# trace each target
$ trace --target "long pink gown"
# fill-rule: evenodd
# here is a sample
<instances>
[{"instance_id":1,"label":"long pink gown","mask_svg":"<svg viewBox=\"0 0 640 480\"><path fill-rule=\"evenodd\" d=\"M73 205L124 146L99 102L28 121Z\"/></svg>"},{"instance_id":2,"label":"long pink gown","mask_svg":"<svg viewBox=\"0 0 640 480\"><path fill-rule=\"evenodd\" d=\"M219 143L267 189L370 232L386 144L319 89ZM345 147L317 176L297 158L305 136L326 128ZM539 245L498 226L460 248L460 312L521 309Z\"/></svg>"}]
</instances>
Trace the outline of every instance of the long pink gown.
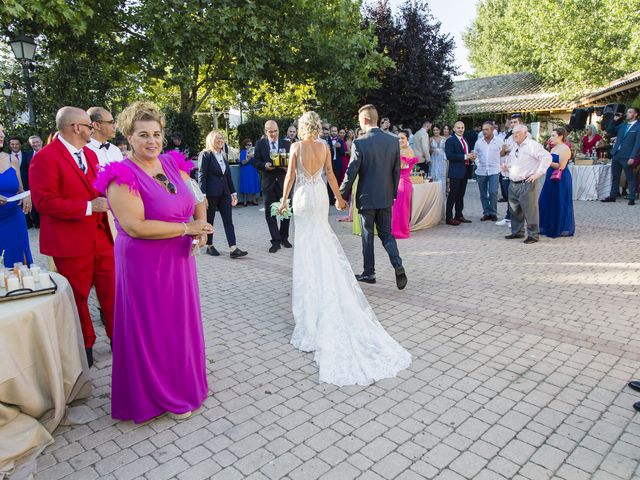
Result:
<instances>
[{"instance_id":1,"label":"long pink gown","mask_svg":"<svg viewBox=\"0 0 640 480\"><path fill-rule=\"evenodd\" d=\"M410 178L410 174L414 165L419 162L419 157L414 157L410 158L405 156L401 156L401 162L409 165L409 168L401 168L400 173L400 179L398 189L398 194L393 206L392 213L392 219L391 223L393 236L397 239L409 238L410 232L411 196L413 188Z\"/></svg>"},{"instance_id":2,"label":"long pink gown","mask_svg":"<svg viewBox=\"0 0 640 480\"><path fill-rule=\"evenodd\" d=\"M191 238L187 236L161 240L133 239L122 229L116 217L117 236L114 245L116 283L114 321L112 374L112 418L122 420L131 420L140 423L167 412L179 414L195 410L200 407L208 395L203 332L198 284L194 257L190 256ZM171 194L164 185L153 179L129 159L106 166L96 180L96 188L104 193L111 182L128 185L130 190L136 193L143 199L146 219L170 222L189 222L195 208L194 194L185 186L179 169L191 169L171 153L159 156L167 177L177 188L177 194Z\"/></svg>"}]
</instances>

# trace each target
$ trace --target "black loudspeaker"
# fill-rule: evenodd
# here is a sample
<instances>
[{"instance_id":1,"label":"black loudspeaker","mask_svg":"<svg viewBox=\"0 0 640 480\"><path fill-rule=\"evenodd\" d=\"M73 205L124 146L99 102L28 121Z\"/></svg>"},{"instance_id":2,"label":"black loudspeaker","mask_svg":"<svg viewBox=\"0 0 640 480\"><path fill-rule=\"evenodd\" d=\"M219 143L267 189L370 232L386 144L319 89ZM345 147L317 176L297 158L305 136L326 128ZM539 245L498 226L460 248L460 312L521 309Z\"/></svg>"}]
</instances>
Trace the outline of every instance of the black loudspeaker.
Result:
<instances>
[{"instance_id":1,"label":"black loudspeaker","mask_svg":"<svg viewBox=\"0 0 640 480\"><path fill-rule=\"evenodd\" d=\"M613 118L616 113L620 113L624 114L626 110L626 105L618 103L613 103L605 106L602 113L602 121L601 125L604 130L610 125L613 120Z\"/></svg>"},{"instance_id":2,"label":"black loudspeaker","mask_svg":"<svg viewBox=\"0 0 640 480\"><path fill-rule=\"evenodd\" d=\"M587 120L589 115L589 109L585 108L575 108L572 112L570 119L569 126L573 131L577 130L581 130L585 128Z\"/></svg>"}]
</instances>

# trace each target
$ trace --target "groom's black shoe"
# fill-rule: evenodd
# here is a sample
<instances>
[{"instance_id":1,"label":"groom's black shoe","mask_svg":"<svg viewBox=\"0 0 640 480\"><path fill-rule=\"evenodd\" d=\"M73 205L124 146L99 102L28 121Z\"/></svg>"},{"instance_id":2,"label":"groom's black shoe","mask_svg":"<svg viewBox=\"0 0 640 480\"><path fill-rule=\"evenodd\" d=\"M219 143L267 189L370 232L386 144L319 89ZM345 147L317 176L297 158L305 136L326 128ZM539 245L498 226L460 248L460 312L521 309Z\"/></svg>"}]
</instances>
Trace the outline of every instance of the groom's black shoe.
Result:
<instances>
[{"instance_id":1,"label":"groom's black shoe","mask_svg":"<svg viewBox=\"0 0 640 480\"><path fill-rule=\"evenodd\" d=\"M275 253L280 249L280 245L278 244L272 244L272 245L269 249L269 253Z\"/></svg>"},{"instance_id":2,"label":"groom's black shoe","mask_svg":"<svg viewBox=\"0 0 640 480\"><path fill-rule=\"evenodd\" d=\"M240 258L245 256L249 253L236 247L235 250L230 253L230 258Z\"/></svg>"},{"instance_id":3,"label":"groom's black shoe","mask_svg":"<svg viewBox=\"0 0 640 480\"><path fill-rule=\"evenodd\" d=\"M357 281L371 284L375 284L376 283L376 279L375 275L356 274L355 277Z\"/></svg>"},{"instance_id":4,"label":"groom's black shoe","mask_svg":"<svg viewBox=\"0 0 640 480\"><path fill-rule=\"evenodd\" d=\"M294 246L287 240L289 239L284 239L281 241L281 245L286 248L291 248Z\"/></svg>"},{"instance_id":5,"label":"groom's black shoe","mask_svg":"<svg viewBox=\"0 0 640 480\"><path fill-rule=\"evenodd\" d=\"M405 288L407 284L407 277L404 269L402 266L395 269L397 288L401 290Z\"/></svg>"},{"instance_id":6,"label":"groom's black shoe","mask_svg":"<svg viewBox=\"0 0 640 480\"><path fill-rule=\"evenodd\" d=\"M206 252L207 254L213 256L220 256L220 254L217 250L213 245L209 245L208 247L207 245Z\"/></svg>"}]
</instances>

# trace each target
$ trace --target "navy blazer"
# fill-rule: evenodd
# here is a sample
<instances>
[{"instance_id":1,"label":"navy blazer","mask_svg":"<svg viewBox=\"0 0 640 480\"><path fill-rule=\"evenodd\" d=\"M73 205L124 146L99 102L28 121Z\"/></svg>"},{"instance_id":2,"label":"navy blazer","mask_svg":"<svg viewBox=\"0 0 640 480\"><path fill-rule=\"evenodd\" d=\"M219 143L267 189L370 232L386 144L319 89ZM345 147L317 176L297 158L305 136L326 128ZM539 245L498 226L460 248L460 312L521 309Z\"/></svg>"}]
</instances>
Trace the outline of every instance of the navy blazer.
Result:
<instances>
[{"instance_id":1,"label":"navy blazer","mask_svg":"<svg viewBox=\"0 0 640 480\"><path fill-rule=\"evenodd\" d=\"M625 130L628 124L625 122L620 125L617 130L615 143L612 148L611 153L613 159L626 161L627 160L635 158L640 150L640 121L636 121L625 134Z\"/></svg>"},{"instance_id":2,"label":"navy blazer","mask_svg":"<svg viewBox=\"0 0 640 480\"><path fill-rule=\"evenodd\" d=\"M237 192L233 183L230 171L230 167L226 155L224 160L225 166L225 171L223 174L219 164L213 153L208 151L203 154L202 162L199 174L199 184L202 191L206 196L227 196Z\"/></svg>"},{"instance_id":3,"label":"navy blazer","mask_svg":"<svg viewBox=\"0 0 640 480\"><path fill-rule=\"evenodd\" d=\"M22 159L20 166L20 174L23 185L25 191L29 190L29 182L28 175L30 163L34 152L32 151L25 151L21 151ZM10 156L12 152L9 152Z\"/></svg>"},{"instance_id":4,"label":"navy blazer","mask_svg":"<svg viewBox=\"0 0 640 480\"><path fill-rule=\"evenodd\" d=\"M445 144L445 153L449 163L448 172L448 178L455 179L460 179L471 178L473 174L473 166L470 161L468 166L464 156L465 156L464 149L460 141L455 134L448 138ZM467 151L470 153L471 149Z\"/></svg>"},{"instance_id":5,"label":"navy blazer","mask_svg":"<svg viewBox=\"0 0 640 480\"><path fill-rule=\"evenodd\" d=\"M255 144L255 153L252 162L255 168L262 172L262 178L261 185L263 192L270 191L275 188L277 184L280 184L280 188L283 188L285 175L286 177L287 168L281 167L277 167L272 170L266 170L265 163L271 163L270 154L270 141L266 138L262 138ZM279 138L278 143L278 149L284 149L289 153L291 143Z\"/></svg>"},{"instance_id":6,"label":"navy blazer","mask_svg":"<svg viewBox=\"0 0 640 480\"><path fill-rule=\"evenodd\" d=\"M331 137L327 137L327 143L329 146L330 153L332 157L332 162L342 161L341 159L345 154L345 147L343 141L338 137L336 140L338 144L338 148L334 150L332 147Z\"/></svg>"}]
</instances>

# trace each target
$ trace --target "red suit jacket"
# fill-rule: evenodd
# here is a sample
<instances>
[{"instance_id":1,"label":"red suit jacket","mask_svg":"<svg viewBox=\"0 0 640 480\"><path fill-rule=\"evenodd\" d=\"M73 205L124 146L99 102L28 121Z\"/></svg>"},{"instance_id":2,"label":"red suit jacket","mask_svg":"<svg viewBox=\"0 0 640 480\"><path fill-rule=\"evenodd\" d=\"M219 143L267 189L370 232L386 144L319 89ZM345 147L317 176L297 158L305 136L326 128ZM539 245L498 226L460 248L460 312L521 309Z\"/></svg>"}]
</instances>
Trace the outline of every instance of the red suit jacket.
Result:
<instances>
[{"instance_id":1,"label":"red suit jacket","mask_svg":"<svg viewBox=\"0 0 640 480\"><path fill-rule=\"evenodd\" d=\"M31 195L35 206L41 216L40 235L40 252L53 257L77 257L87 255L93 252L95 248L94 240L99 229L104 229L113 244L106 213L94 213L90 216L86 216L87 203L101 194L92 186L99 168L96 154L87 147L82 148L88 165L87 175L82 172L66 147L58 138L40 150L32 160L29 171Z\"/></svg>"}]
</instances>

